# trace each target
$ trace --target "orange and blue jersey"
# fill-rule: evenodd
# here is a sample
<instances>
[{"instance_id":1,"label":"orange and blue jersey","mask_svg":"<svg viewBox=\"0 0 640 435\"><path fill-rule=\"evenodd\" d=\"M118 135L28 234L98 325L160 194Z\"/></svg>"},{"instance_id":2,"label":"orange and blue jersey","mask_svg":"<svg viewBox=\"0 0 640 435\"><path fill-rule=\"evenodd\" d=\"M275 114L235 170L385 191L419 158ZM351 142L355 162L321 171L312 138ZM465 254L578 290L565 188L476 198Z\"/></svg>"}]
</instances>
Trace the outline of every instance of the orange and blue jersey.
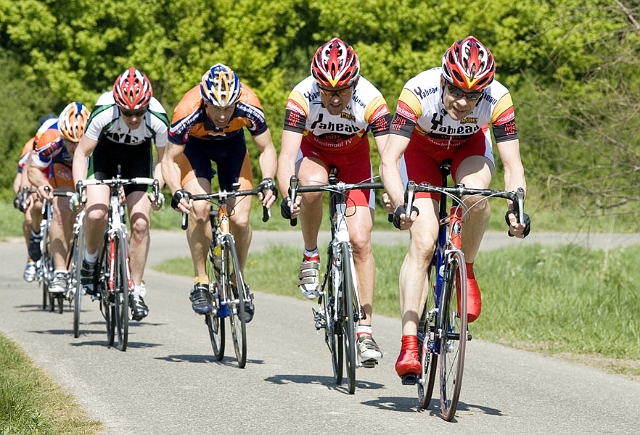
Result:
<instances>
[{"instance_id":1,"label":"orange and blue jersey","mask_svg":"<svg viewBox=\"0 0 640 435\"><path fill-rule=\"evenodd\" d=\"M186 93L175 109L168 136L169 142L180 145L186 144L190 137L199 139L216 141L233 137L238 134L242 133L243 127L247 128L251 135L255 136L265 132L268 128L263 110L255 93L245 84L241 84L241 91L228 125L223 128L217 128L207 116L199 85L194 87Z\"/></svg>"},{"instance_id":2,"label":"orange and blue jersey","mask_svg":"<svg viewBox=\"0 0 640 435\"><path fill-rule=\"evenodd\" d=\"M57 132L58 130L57 118L50 118L45 121L38 129L35 135L30 139L25 144L21 152L21 155L18 164L18 173L21 173L24 166L29 158L31 153L36 147L40 139L46 131L52 130Z\"/></svg>"}]
</instances>

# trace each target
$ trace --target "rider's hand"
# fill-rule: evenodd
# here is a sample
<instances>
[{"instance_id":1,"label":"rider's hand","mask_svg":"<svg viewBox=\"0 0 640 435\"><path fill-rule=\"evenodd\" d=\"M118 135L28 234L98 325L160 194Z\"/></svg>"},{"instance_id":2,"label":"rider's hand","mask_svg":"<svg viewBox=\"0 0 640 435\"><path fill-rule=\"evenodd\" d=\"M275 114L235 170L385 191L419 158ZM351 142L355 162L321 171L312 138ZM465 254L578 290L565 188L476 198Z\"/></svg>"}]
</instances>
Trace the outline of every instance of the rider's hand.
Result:
<instances>
[{"instance_id":1,"label":"rider's hand","mask_svg":"<svg viewBox=\"0 0 640 435\"><path fill-rule=\"evenodd\" d=\"M74 193L69 199L69 205L71 210L76 213L81 210L84 205L84 201L78 196L78 193Z\"/></svg>"},{"instance_id":2,"label":"rider's hand","mask_svg":"<svg viewBox=\"0 0 640 435\"><path fill-rule=\"evenodd\" d=\"M389 196L387 192L383 192L382 196L382 200L386 210L387 214L391 215L394 214L394 208L392 204Z\"/></svg>"},{"instance_id":3,"label":"rider's hand","mask_svg":"<svg viewBox=\"0 0 640 435\"><path fill-rule=\"evenodd\" d=\"M151 205L152 209L156 211L160 210L164 207L165 201L165 197L163 193L159 191L159 194L157 198L155 196L152 192L148 192L148 197L151 203Z\"/></svg>"},{"instance_id":4,"label":"rider's hand","mask_svg":"<svg viewBox=\"0 0 640 435\"><path fill-rule=\"evenodd\" d=\"M188 201L190 197L190 193L182 189L178 189L173 195L172 198L171 205L174 210L178 210L184 213L188 212L190 207L189 206ZM182 206L181 208L178 206Z\"/></svg>"},{"instance_id":5,"label":"rider's hand","mask_svg":"<svg viewBox=\"0 0 640 435\"><path fill-rule=\"evenodd\" d=\"M288 219L296 219L300 212L300 202L301 198L299 195L296 199L296 204L295 202L293 213L291 213L291 199L288 195L287 197L282 199L281 206L281 214L283 218Z\"/></svg>"},{"instance_id":6,"label":"rider's hand","mask_svg":"<svg viewBox=\"0 0 640 435\"><path fill-rule=\"evenodd\" d=\"M419 213L419 209L415 206L411 206L411 212L409 216L406 215L406 204L403 204L396 207L393 213L393 223L396 228L403 230L410 228L415 221Z\"/></svg>"},{"instance_id":7,"label":"rider's hand","mask_svg":"<svg viewBox=\"0 0 640 435\"><path fill-rule=\"evenodd\" d=\"M260 200L261 200L263 206L269 208L277 199L278 195L278 191L276 188L275 183L273 178L268 177L263 179L258 188L261 192Z\"/></svg>"},{"instance_id":8,"label":"rider's hand","mask_svg":"<svg viewBox=\"0 0 640 435\"><path fill-rule=\"evenodd\" d=\"M53 189L48 183L42 185L37 188L38 194L41 198L45 198L49 200L51 200L54 198Z\"/></svg>"},{"instance_id":9,"label":"rider's hand","mask_svg":"<svg viewBox=\"0 0 640 435\"><path fill-rule=\"evenodd\" d=\"M520 224L518 221L518 216L514 210L508 209L505 215L506 222L509 227L508 235L512 237L523 238L530 234L530 227L531 223L529 215L525 213L523 215L524 220L524 224Z\"/></svg>"}]
</instances>

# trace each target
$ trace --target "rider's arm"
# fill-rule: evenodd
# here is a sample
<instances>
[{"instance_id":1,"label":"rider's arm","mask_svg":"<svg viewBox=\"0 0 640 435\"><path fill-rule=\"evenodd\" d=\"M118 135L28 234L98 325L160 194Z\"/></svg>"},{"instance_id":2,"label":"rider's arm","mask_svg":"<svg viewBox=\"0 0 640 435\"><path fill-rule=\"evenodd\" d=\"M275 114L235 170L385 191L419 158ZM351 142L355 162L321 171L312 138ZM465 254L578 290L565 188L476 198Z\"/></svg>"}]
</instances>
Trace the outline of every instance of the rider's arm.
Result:
<instances>
[{"instance_id":1,"label":"rider's arm","mask_svg":"<svg viewBox=\"0 0 640 435\"><path fill-rule=\"evenodd\" d=\"M497 142L497 146L502 163L504 167L504 172L505 190L514 191L521 186L526 192L526 184L523 167L519 150L519 140L516 139L505 141Z\"/></svg>"},{"instance_id":2,"label":"rider's arm","mask_svg":"<svg viewBox=\"0 0 640 435\"><path fill-rule=\"evenodd\" d=\"M269 178L273 179L275 176L277 168L277 154L271 135L269 128L265 131L257 135L253 136L253 140L260 152L259 159L259 163L263 180L264 179ZM265 192L265 196L262 198L263 206L270 207L275 200L275 197L270 190L269 192Z\"/></svg>"},{"instance_id":3,"label":"rider's arm","mask_svg":"<svg viewBox=\"0 0 640 435\"><path fill-rule=\"evenodd\" d=\"M303 137L302 133L285 129L282 134L281 149L277 162L277 171L278 187L283 198L288 197L289 183L291 176L295 175L295 167L296 161Z\"/></svg>"},{"instance_id":4,"label":"rider's arm","mask_svg":"<svg viewBox=\"0 0 640 435\"><path fill-rule=\"evenodd\" d=\"M34 164L30 163L23 167L23 172L28 172L29 183L37 188L39 193L41 197L45 197L49 199L53 199L53 190L48 180L43 172L41 168ZM46 192L45 188L49 187L49 192Z\"/></svg>"},{"instance_id":5,"label":"rider's arm","mask_svg":"<svg viewBox=\"0 0 640 435\"><path fill-rule=\"evenodd\" d=\"M87 179L89 159L99 141L89 138L86 133L80 140L73 157L72 171L73 173L74 185L79 181Z\"/></svg>"},{"instance_id":6,"label":"rider's arm","mask_svg":"<svg viewBox=\"0 0 640 435\"><path fill-rule=\"evenodd\" d=\"M395 134L389 134L381 156L381 161L379 170L381 178L394 208L404 204L404 188L400 173L399 167L401 158L409 143L411 138Z\"/></svg>"}]
</instances>

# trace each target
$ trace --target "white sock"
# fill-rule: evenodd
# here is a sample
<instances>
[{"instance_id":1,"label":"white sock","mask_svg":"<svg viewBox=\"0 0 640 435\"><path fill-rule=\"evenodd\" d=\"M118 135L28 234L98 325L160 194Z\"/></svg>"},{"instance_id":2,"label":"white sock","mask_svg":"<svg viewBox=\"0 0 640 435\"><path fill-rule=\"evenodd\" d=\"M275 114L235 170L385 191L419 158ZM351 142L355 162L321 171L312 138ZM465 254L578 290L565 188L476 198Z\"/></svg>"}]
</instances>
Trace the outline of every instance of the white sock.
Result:
<instances>
[{"instance_id":1,"label":"white sock","mask_svg":"<svg viewBox=\"0 0 640 435\"><path fill-rule=\"evenodd\" d=\"M90 264L94 264L97 262L99 254L97 250L94 254L89 254L85 247L85 249L84 258L86 262Z\"/></svg>"},{"instance_id":2,"label":"white sock","mask_svg":"<svg viewBox=\"0 0 640 435\"><path fill-rule=\"evenodd\" d=\"M372 336L372 326L370 325L358 325L356 329L356 332L358 337L363 334L367 334L371 336Z\"/></svg>"}]
</instances>

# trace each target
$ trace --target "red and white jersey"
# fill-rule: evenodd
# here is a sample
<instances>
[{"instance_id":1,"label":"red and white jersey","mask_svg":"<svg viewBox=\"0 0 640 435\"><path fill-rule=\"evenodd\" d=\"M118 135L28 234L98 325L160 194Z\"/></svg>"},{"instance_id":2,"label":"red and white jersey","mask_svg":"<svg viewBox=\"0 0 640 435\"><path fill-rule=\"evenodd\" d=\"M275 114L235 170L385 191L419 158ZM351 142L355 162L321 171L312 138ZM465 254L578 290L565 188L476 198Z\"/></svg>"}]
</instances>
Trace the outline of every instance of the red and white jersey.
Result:
<instances>
[{"instance_id":1,"label":"red and white jersey","mask_svg":"<svg viewBox=\"0 0 640 435\"><path fill-rule=\"evenodd\" d=\"M147 111L144 116L144 120L137 129L131 131L124 121L119 108L115 103L112 91L108 91L101 95L95 105L87 122L84 135L93 140L97 141L104 136L112 142L128 145L140 145L150 139L155 143L156 147L166 147L169 121L165 110L155 97L152 97Z\"/></svg>"},{"instance_id":2,"label":"red and white jersey","mask_svg":"<svg viewBox=\"0 0 640 435\"><path fill-rule=\"evenodd\" d=\"M441 85L441 67L425 71L410 79L405 85L399 98L396 113L389 133L409 137L413 135L420 136L422 140L437 146L450 148L458 146L487 125L491 125L496 141L499 142L518 138L515 123L514 109L511 95L506 87L495 80L485 89L482 96L471 113L466 118L459 121L452 119L445 110L443 102L443 89Z\"/></svg>"},{"instance_id":3,"label":"red and white jersey","mask_svg":"<svg viewBox=\"0 0 640 435\"><path fill-rule=\"evenodd\" d=\"M302 133L305 138L320 148L328 151L349 150L365 138L370 128L374 136L387 134L390 121L390 114L388 106L384 98L377 88L363 77L359 78L358 82L352 93L352 99L340 115L331 115L321 102L319 88L315 79L311 75L295 86L290 94L287 102L284 129Z\"/></svg>"}]
</instances>

